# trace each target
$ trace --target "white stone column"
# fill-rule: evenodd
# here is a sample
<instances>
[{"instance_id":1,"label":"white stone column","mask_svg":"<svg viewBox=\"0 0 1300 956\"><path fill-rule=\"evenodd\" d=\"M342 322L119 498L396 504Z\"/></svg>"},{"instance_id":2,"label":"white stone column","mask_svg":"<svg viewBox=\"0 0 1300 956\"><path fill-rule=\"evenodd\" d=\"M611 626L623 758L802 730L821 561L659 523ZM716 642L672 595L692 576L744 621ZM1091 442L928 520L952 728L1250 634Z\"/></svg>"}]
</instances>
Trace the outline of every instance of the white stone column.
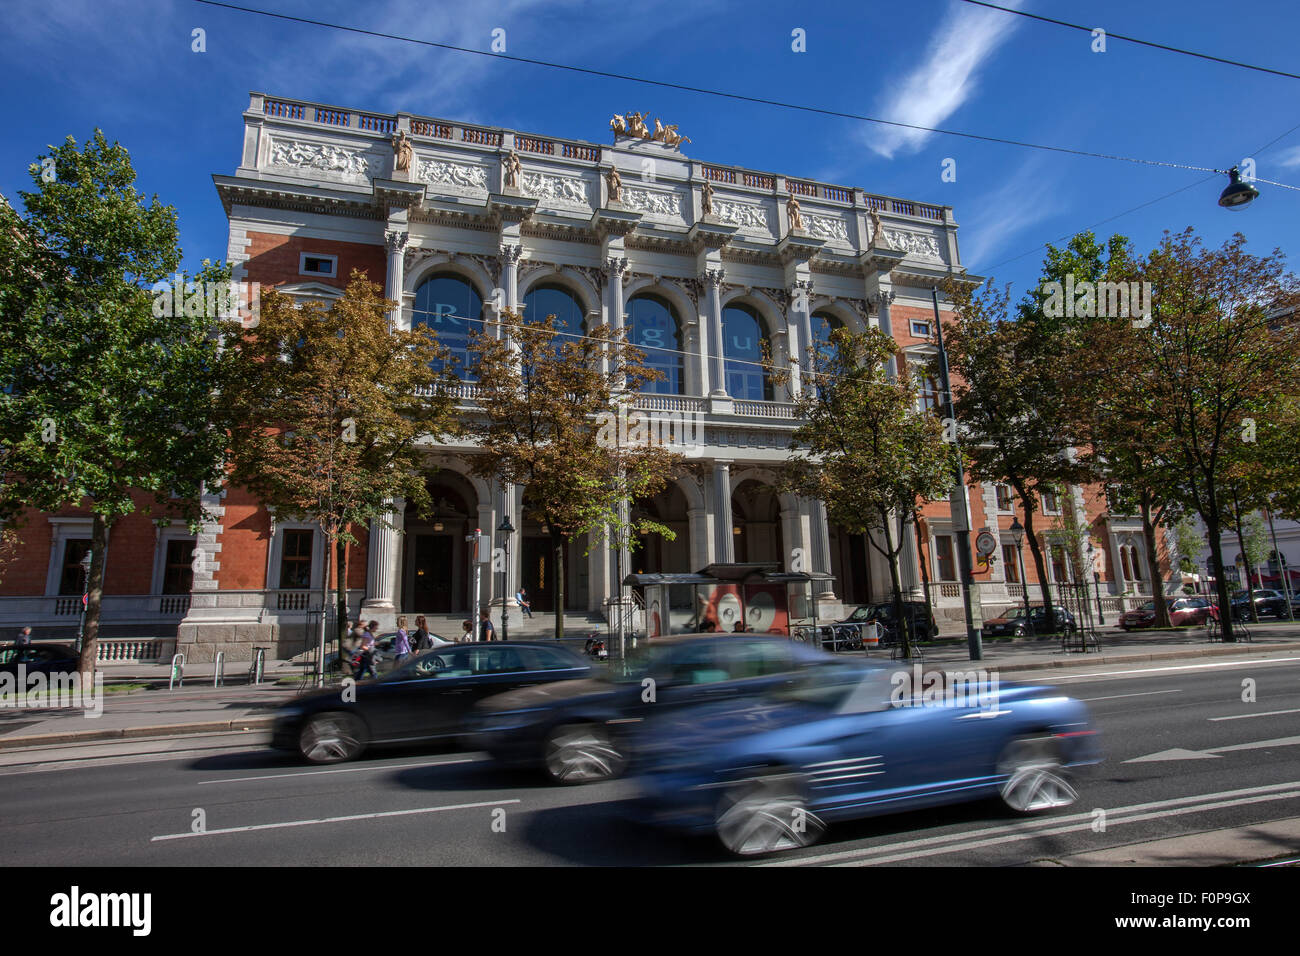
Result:
<instances>
[{"instance_id":1,"label":"white stone column","mask_svg":"<svg viewBox=\"0 0 1300 956\"><path fill-rule=\"evenodd\" d=\"M710 395L717 397L726 397L724 370L722 354L724 343L722 325L721 285L725 276L724 269L708 269L703 277L706 284L707 322L709 333L707 338L709 377L709 383L712 388Z\"/></svg>"},{"instance_id":2,"label":"white stone column","mask_svg":"<svg viewBox=\"0 0 1300 956\"><path fill-rule=\"evenodd\" d=\"M715 462L713 474L714 517L715 527L715 548L714 561L721 563L734 563L733 519L731 497L730 466L731 462Z\"/></svg>"},{"instance_id":3,"label":"white stone column","mask_svg":"<svg viewBox=\"0 0 1300 956\"><path fill-rule=\"evenodd\" d=\"M402 306L404 277L404 251L410 235L404 230L389 229L385 233L385 239L388 252L385 292L386 298L396 303L396 307L386 314L391 328L403 328Z\"/></svg>"},{"instance_id":4,"label":"white stone column","mask_svg":"<svg viewBox=\"0 0 1300 956\"><path fill-rule=\"evenodd\" d=\"M362 616L378 620L381 627L392 627L397 613L398 584L397 580L401 551L401 534L403 501L398 500L391 503L391 508L380 518L371 520L367 548L367 566L366 595L361 608Z\"/></svg>"},{"instance_id":5,"label":"white stone column","mask_svg":"<svg viewBox=\"0 0 1300 956\"><path fill-rule=\"evenodd\" d=\"M814 498L810 503L809 511L811 571L831 573L830 539L827 514L824 502ZM815 585L815 591L819 600L835 600L833 581L828 580Z\"/></svg>"},{"instance_id":6,"label":"white stone column","mask_svg":"<svg viewBox=\"0 0 1300 956\"><path fill-rule=\"evenodd\" d=\"M628 270L628 261L626 257L620 256L611 256L606 260L605 273L609 279L607 307L609 311L610 327L616 332L623 330L624 326L624 278Z\"/></svg>"},{"instance_id":7,"label":"white stone column","mask_svg":"<svg viewBox=\"0 0 1300 956\"><path fill-rule=\"evenodd\" d=\"M790 299L790 314L787 319L792 334L789 340L791 366L791 398L798 398L804 383L811 382L808 352L813 343L811 327L810 306L812 283L808 280L800 279L792 282L789 289Z\"/></svg>"},{"instance_id":8,"label":"white stone column","mask_svg":"<svg viewBox=\"0 0 1300 956\"><path fill-rule=\"evenodd\" d=\"M714 561L710 544L713 539L710 535L710 514L707 508L690 508L687 513L691 539L690 546L692 563L691 570L698 571Z\"/></svg>"}]
</instances>

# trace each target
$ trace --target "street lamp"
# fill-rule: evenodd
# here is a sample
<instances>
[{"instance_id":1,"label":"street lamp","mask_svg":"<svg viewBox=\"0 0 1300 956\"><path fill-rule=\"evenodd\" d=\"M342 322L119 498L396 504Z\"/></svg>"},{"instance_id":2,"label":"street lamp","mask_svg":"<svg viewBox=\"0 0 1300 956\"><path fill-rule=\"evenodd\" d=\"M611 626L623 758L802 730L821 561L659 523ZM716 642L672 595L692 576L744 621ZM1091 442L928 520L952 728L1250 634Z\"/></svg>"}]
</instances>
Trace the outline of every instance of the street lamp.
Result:
<instances>
[{"instance_id":1,"label":"street lamp","mask_svg":"<svg viewBox=\"0 0 1300 956\"><path fill-rule=\"evenodd\" d=\"M1017 553L1019 566L1026 625L1026 636L1033 636L1033 629L1028 600L1028 588L1023 557L1022 542L1025 534L1025 530L1018 520L1018 516L1014 516L1009 531L1014 541Z\"/></svg>"},{"instance_id":2,"label":"street lamp","mask_svg":"<svg viewBox=\"0 0 1300 956\"><path fill-rule=\"evenodd\" d=\"M504 562L502 574L503 585L502 590L502 641L508 641L508 622L509 546L510 536L515 530L510 520L510 516L506 514L497 530L501 536L504 552Z\"/></svg>"},{"instance_id":3,"label":"street lamp","mask_svg":"<svg viewBox=\"0 0 1300 956\"><path fill-rule=\"evenodd\" d=\"M88 550L78 563L83 573L82 579L83 583L82 606L79 621L78 631L75 643L75 651L80 654L83 644L85 619L87 610L89 577L92 555L92 551Z\"/></svg>"},{"instance_id":4,"label":"street lamp","mask_svg":"<svg viewBox=\"0 0 1300 956\"><path fill-rule=\"evenodd\" d=\"M1234 166L1228 172L1230 183L1223 191L1218 201L1219 206L1232 210L1239 210L1243 208L1259 196L1259 191L1249 183L1241 180L1238 168Z\"/></svg>"}]
</instances>

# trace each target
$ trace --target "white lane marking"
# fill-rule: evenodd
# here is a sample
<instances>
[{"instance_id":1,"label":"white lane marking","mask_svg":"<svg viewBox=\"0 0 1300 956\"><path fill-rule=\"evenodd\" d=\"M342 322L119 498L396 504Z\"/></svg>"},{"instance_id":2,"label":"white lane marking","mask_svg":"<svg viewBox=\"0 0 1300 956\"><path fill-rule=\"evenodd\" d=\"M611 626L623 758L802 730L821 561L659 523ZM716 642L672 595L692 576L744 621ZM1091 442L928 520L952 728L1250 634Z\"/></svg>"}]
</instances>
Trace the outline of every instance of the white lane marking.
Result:
<instances>
[{"instance_id":1,"label":"white lane marking","mask_svg":"<svg viewBox=\"0 0 1300 956\"><path fill-rule=\"evenodd\" d=\"M1176 689L1172 690L1164 690L1149 692L1115 695L1091 698L1080 698L1080 702L1092 702L1117 699L1145 696L1150 696L1163 694L1180 693L1182 689Z\"/></svg>"},{"instance_id":2,"label":"white lane marking","mask_svg":"<svg viewBox=\"0 0 1300 956\"><path fill-rule=\"evenodd\" d=\"M855 866L878 865L906 860L922 856L932 856L955 852L963 852L988 846L1009 843L1041 836L1052 836L1081 831L1079 826L1063 826L1031 833L965 843L913 853L907 853L839 863L835 866ZM1277 800L1300 799L1300 790L1252 797L1168 810L1164 810L1124 817L1117 820L1113 812L1106 816L1107 827L1196 813L1200 813L1242 805Z\"/></svg>"},{"instance_id":3,"label":"white lane marking","mask_svg":"<svg viewBox=\"0 0 1300 956\"><path fill-rule=\"evenodd\" d=\"M1300 713L1300 709L1289 709L1276 711L1234 715L1206 718L1211 721L1220 721L1251 718L1280 715Z\"/></svg>"},{"instance_id":4,"label":"white lane marking","mask_svg":"<svg viewBox=\"0 0 1300 956\"><path fill-rule=\"evenodd\" d=\"M1218 755L1225 753L1296 745L1300 744L1300 736L1293 736L1226 746L1210 748L1200 751L1173 749L1126 760L1124 763L1151 762L1212 757L1217 759Z\"/></svg>"},{"instance_id":5,"label":"white lane marking","mask_svg":"<svg viewBox=\"0 0 1300 956\"><path fill-rule=\"evenodd\" d=\"M483 761L488 758L465 758L451 760L401 764L369 765L357 767L272 774L235 778L228 778L198 781L198 785L220 784L266 780L327 774L346 773L448 765Z\"/></svg>"},{"instance_id":6,"label":"white lane marking","mask_svg":"<svg viewBox=\"0 0 1300 956\"><path fill-rule=\"evenodd\" d=\"M763 866L787 866L826 862L859 856L866 853L883 852L961 841L984 835L1024 833L1031 836L1040 829L1068 822L1092 824L1093 812L1090 811L1062 817L1044 818L971 831L963 831L880 846L825 854L793 860L759 864ZM1108 811L1108 815L1115 813L1144 811L1196 803L1221 797L1232 798L1272 793L1300 786L1300 780L1218 793L1184 797L1130 806Z\"/></svg>"},{"instance_id":7,"label":"white lane marking","mask_svg":"<svg viewBox=\"0 0 1300 956\"><path fill-rule=\"evenodd\" d=\"M1088 673L1084 674L1053 676L1050 683L1085 680L1115 676L1152 674L1166 672L1187 671L1229 667L1257 666L1300 661L1300 657L1289 657L1287 658L1270 658L1240 661L1219 662L1193 665L1185 665Z\"/></svg>"},{"instance_id":8,"label":"white lane marking","mask_svg":"<svg viewBox=\"0 0 1300 956\"><path fill-rule=\"evenodd\" d=\"M151 842L157 842L171 840L296 827L413 815L463 809L494 807L522 803L519 799L501 800L455 805L419 808L324 818L289 821L284 822L163 835L151 837Z\"/></svg>"}]
</instances>

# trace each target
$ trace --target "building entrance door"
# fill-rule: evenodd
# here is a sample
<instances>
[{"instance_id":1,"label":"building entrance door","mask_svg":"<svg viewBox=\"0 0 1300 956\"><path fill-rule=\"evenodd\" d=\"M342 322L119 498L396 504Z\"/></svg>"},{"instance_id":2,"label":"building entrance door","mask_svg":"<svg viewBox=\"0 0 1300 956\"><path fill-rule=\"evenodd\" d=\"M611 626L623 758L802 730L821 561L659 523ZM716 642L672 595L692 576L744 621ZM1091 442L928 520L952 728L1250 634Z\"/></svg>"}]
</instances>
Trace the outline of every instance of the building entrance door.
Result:
<instances>
[{"instance_id":1,"label":"building entrance door","mask_svg":"<svg viewBox=\"0 0 1300 956\"><path fill-rule=\"evenodd\" d=\"M529 601L533 612L554 612L554 574L552 568L554 561L554 552L550 539L546 537L524 537L523 542L522 563L522 587L527 588Z\"/></svg>"},{"instance_id":2,"label":"building entrance door","mask_svg":"<svg viewBox=\"0 0 1300 956\"><path fill-rule=\"evenodd\" d=\"M431 613L444 614L453 611L453 537L449 535L417 534L413 536L414 553L413 562L413 585L411 595L412 610L417 613Z\"/></svg>"}]
</instances>

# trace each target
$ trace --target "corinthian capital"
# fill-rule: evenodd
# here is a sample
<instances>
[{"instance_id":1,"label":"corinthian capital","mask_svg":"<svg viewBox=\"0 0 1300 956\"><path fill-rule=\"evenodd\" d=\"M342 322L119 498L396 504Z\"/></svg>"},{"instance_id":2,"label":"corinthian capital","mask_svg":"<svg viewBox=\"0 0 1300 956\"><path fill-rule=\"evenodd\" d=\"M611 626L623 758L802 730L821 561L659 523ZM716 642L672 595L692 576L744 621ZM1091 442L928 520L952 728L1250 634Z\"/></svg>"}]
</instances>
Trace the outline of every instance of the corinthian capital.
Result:
<instances>
[{"instance_id":1,"label":"corinthian capital","mask_svg":"<svg viewBox=\"0 0 1300 956\"><path fill-rule=\"evenodd\" d=\"M725 278L725 271L720 268L716 269L710 269L706 271L703 277L712 291L717 292Z\"/></svg>"},{"instance_id":2,"label":"corinthian capital","mask_svg":"<svg viewBox=\"0 0 1300 956\"><path fill-rule=\"evenodd\" d=\"M508 266L513 266L517 264L522 254L522 248L521 244L502 243L501 248L501 257L504 264Z\"/></svg>"},{"instance_id":3,"label":"corinthian capital","mask_svg":"<svg viewBox=\"0 0 1300 956\"><path fill-rule=\"evenodd\" d=\"M622 279L626 277L629 268L628 259L625 257L612 256L607 259L604 270L608 277Z\"/></svg>"},{"instance_id":4,"label":"corinthian capital","mask_svg":"<svg viewBox=\"0 0 1300 956\"><path fill-rule=\"evenodd\" d=\"M405 231L393 230L389 230L385 232L385 241L390 254L399 254L404 250L409 238L409 233Z\"/></svg>"}]
</instances>

